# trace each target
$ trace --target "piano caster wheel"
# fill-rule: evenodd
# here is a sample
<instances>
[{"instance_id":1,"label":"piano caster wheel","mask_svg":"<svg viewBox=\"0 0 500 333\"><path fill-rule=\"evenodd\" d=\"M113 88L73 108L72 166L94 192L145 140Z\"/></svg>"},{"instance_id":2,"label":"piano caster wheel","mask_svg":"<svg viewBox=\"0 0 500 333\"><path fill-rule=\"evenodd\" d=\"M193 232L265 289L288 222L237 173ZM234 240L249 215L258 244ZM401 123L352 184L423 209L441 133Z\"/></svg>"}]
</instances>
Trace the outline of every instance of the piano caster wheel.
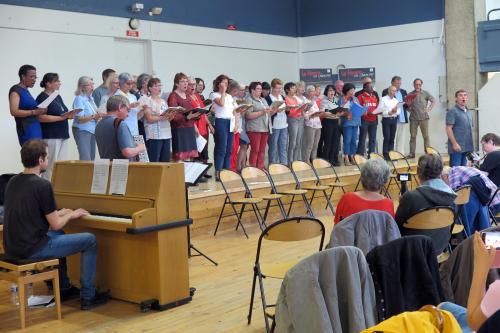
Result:
<instances>
[{"instance_id":1,"label":"piano caster wheel","mask_svg":"<svg viewBox=\"0 0 500 333\"><path fill-rule=\"evenodd\" d=\"M192 287L190 287L190 296L193 297L196 291L196 288Z\"/></svg>"},{"instance_id":2,"label":"piano caster wheel","mask_svg":"<svg viewBox=\"0 0 500 333\"><path fill-rule=\"evenodd\" d=\"M140 311L144 313L147 312L149 312L154 306L158 304L158 300L152 299L151 300L147 300L140 303Z\"/></svg>"}]
</instances>

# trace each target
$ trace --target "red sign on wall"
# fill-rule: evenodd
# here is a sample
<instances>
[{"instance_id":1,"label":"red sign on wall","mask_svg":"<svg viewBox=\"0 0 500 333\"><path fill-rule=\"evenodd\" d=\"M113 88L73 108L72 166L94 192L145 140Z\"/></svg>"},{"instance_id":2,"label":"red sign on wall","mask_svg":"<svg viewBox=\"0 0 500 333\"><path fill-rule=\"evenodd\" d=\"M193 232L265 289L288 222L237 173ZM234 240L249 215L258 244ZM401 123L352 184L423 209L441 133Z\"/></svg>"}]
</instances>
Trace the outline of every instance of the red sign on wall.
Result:
<instances>
[{"instance_id":1,"label":"red sign on wall","mask_svg":"<svg viewBox=\"0 0 500 333\"><path fill-rule=\"evenodd\" d=\"M129 37L134 37L138 38L139 36L139 31L129 30L126 31L126 36Z\"/></svg>"}]
</instances>

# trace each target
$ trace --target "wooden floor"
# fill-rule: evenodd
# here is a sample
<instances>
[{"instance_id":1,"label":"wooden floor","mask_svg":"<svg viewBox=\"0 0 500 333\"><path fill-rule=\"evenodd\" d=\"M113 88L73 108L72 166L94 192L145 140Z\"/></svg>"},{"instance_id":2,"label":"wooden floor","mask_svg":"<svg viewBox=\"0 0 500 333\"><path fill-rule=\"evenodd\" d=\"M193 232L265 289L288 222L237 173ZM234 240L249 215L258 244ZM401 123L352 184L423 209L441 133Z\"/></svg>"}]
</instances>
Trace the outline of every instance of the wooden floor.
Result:
<instances>
[{"instance_id":1,"label":"wooden floor","mask_svg":"<svg viewBox=\"0 0 500 333\"><path fill-rule=\"evenodd\" d=\"M220 264L216 267L202 257L194 257L190 259L190 284L197 289L194 297L191 303L163 312L152 311L147 313L141 313L135 304L112 300L107 304L90 311L79 311L79 302L75 300L64 303L62 309L63 321L55 320L55 309L29 309L27 316L27 328L22 332L91 332L95 333L104 332L265 332L260 297L256 298L252 323L247 325L247 317L252 277L252 269L255 258L257 239L261 232L254 221L247 223L250 238L246 239L240 230L235 232L233 221L228 218L226 228L214 237L212 228L200 228L195 230L193 236L193 244ZM269 257L271 262L301 258L316 251L319 240L311 240L292 247L287 244L277 244L264 249L264 254ZM18 309L10 303L9 284L0 280L0 332L12 332L19 331ZM270 300L274 300L279 292L280 280L270 280L268 286ZM334 221L331 214L320 217L327 227L327 241ZM35 285L35 294L46 294L46 288L42 285ZM321 207L314 212L320 213Z\"/></svg>"}]
</instances>

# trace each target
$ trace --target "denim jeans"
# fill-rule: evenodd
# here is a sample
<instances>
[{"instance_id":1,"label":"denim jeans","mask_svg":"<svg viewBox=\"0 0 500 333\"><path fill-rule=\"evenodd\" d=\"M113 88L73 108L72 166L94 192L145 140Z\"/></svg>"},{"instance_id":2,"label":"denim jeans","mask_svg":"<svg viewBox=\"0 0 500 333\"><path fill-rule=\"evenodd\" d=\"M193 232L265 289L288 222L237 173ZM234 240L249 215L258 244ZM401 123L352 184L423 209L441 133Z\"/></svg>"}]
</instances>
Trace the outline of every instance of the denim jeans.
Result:
<instances>
[{"instance_id":1,"label":"denim jeans","mask_svg":"<svg viewBox=\"0 0 500 333\"><path fill-rule=\"evenodd\" d=\"M470 194L469 202L463 206L463 214L462 216L464 227L467 231L469 235L473 235L475 231L480 231L489 227L490 225L489 217L487 207L482 205L474 191L472 190Z\"/></svg>"},{"instance_id":2,"label":"denim jeans","mask_svg":"<svg viewBox=\"0 0 500 333\"><path fill-rule=\"evenodd\" d=\"M355 155L356 153L356 146L357 146L356 142L358 135L358 126L346 126L344 127L343 128L343 150L344 156Z\"/></svg>"},{"instance_id":3,"label":"denim jeans","mask_svg":"<svg viewBox=\"0 0 500 333\"><path fill-rule=\"evenodd\" d=\"M449 302L444 302L438 305L438 309L444 310L450 312L454 316L458 323L463 333L472 333L472 331L468 325L467 318L467 313L466 311L467 309L459 305Z\"/></svg>"},{"instance_id":4,"label":"denim jeans","mask_svg":"<svg viewBox=\"0 0 500 333\"><path fill-rule=\"evenodd\" d=\"M298 160L302 160L302 140L304 128L304 118L288 118L289 145L288 146L288 161L290 164L294 161Z\"/></svg>"},{"instance_id":5,"label":"denim jeans","mask_svg":"<svg viewBox=\"0 0 500 333\"><path fill-rule=\"evenodd\" d=\"M81 130L76 127L72 127L73 134L77 147L79 155L79 160L85 160L87 161L95 159L96 143L95 134L89 132L84 130Z\"/></svg>"},{"instance_id":6,"label":"denim jeans","mask_svg":"<svg viewBox=\"0 0 500 333\"><path fill-rule=\"evenodd\" d=\"M450 167L459 166L467 166L467 163L466 152L463 152L459 153L451 153L450 156Z\"/></svg>"},{"instance_id":7,"label":"denim jeans","mask_svg":"<svg viewBox=\"0 0 500 333\"><path fill-rule=\"evenodd\" d=\"M232 131L230 131L230 119L215 118L214 149L214 158L215 170L219 171L223 169L230 170L230 161L233 143L233 138L234 136Z\"/></svg>"},{"instance_id":8,"label":"denim jeans","mask_svg":"<svg viewBox=\"0 0 500 333\"><path fill-rule=\"evenodd\" d=\"M357 154L365 156L366 152L366 138L368 133L368 138L369 142L368 147L368 157L371 152L375 152L376 141L376 137L378 122L377 120L373 121L367 121L362 118L362 124L359 129L359 137L357 149Z\"/></svg>"},{"instance_id":9,"label":"denim jeans","mask_svg":"<svg viewBox=\"0 0 500 333\"><path fill-rule=\"evenodd\" d=\"M96 255L97 243L94 235L90 233L86 233L66 234L62 231L49 231L47 234L49 238L48 243L30 256L30 259L63 258L77 253L81 253L80 266L80 282L81 284L80 299L92 299L95 294ZM61 288L68 287L69 281L66 274L66 267L60 267L64 272L59 273L65 277L61 280Z\"/></svg>"},{"instance_id":10,"label":"denim jeans","mask_svg":"<svg viewBox=\"0 0 500 333\"><path fill-rule=\"evenodd\" d=\"M147 150L150 162L170 162L170 139L151 139L146 141Z\"/></svg>"},{"instance_id":11,"label":"denim jeans","mask_svg":"<svg viewBox=\"0 0 500 333\"><path fill-rule=\"evenodd\" d=\"M383 141L383 153L384 157L388 158L389 152L390 151L394 150L394 141L396 133L398 119L396 118L384 118L382 119Z\"/></svg>"},{"instance_id":12,"label":"denim jeans","mask_svg":"<svg viewBox=\"0 0 500 333\"><path fill-rule=\"evenodd\" d=\"M268 142L269 148L268 150L269 164L274 163L280 163L288 166L287 148L288 140L288 128L278 129L273 128L272 133L270 137Z\"/></svg>"}]
</instances>

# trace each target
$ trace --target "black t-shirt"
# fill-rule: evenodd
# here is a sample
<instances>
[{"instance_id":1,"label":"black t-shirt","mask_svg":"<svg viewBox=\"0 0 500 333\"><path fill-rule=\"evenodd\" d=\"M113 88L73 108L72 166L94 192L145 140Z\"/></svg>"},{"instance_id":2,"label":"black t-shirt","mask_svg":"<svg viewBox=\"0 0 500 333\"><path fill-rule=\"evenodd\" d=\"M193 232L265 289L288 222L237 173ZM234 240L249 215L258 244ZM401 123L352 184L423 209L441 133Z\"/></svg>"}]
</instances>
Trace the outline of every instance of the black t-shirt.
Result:
<instances>
[{"instance_id":1,"label":"black t-shirt","mask_svg":"<svg viewBox=\"0 0 500 333\"><path fill-rule=\"evenodd\" d=\"M4 223L4 233L3 237L5 252L7 256L15 259L22 259L30 256L47 243L48 239L47 233L49 228L49 225L45 215L52 213L56 210L56 204L52 187L50 182L34 174L24 174L22 173L12 178L7 185L5 192L5 199L4 206L5 210Z\"/></svg>"},{"instance_id":2,"label":"black t-shirt","mask_svg":"<svg viewBox=\"0 0 500 333\"><path fill-rule=\"evenodd\" d=\"M42 135L44 139L69 139L69 132L68 119L60 121L52 122L48 123L42 122L41 121ZM58 95L49 105L47 108L47 115L59 116L68 111L67 107L64 103L60 95ZM39 104L48 98L48 94L42 91L36 98L36 102Z\"/></svg>"},{"instance_id":3,"label":"black t-shirt","mask_svg":"<svg viewBox=\"0 0 500 333\"><path fill-rule=\"evenodd\" d=\"M487 172L488 172L488 176L492 182L496 184L497 187L500 186L500 150L496 150L498 151L494 151L487 154L483 162L480 167L480 170Z\"/></svg>"}]
</instances>

